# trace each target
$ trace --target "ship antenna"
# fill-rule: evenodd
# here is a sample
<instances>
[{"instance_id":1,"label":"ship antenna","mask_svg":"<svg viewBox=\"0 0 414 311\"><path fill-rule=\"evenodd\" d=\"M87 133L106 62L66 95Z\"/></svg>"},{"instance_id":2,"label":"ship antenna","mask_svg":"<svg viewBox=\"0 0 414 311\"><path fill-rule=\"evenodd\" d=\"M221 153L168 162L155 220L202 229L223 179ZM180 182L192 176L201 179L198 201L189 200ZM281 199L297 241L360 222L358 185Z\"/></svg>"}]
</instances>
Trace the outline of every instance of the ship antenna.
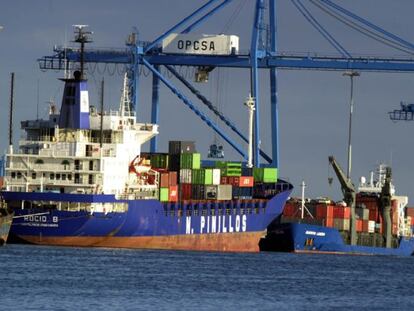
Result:
<instances>
[{"instance_id":1,"label":"ship antenna","mask_svg":"<svg viewBox=\"0 0 414 311\"><path fill-rule=\"evenodd\" d=\"M10 97L10 106L9 125L9 143L10 151L12 151L13 146L12 148L13 142L12 143L13 129L13 114L14 96L14 72L12 72L11 75Z\"/></svg>"},{"instance_id":2,"label":"ship antenna","mask_svg":"<svg viewBox=\"0 0 414 311\"><path fill-rule=\"evenodd\" d=\"M84 78L84 53L85 43L89 43L93 41L88 37L93 33L91 31L87 31L83 29L89 26L87 25L73 25L74 28L75 26L75 38L74 42L76 42L81 44L80 53L80 79L83 80Z\"/></svg>"},{"instance_id":3,"label":"ship antenna","mask_svg":"<svg viewBox=\"0 0 414 311\"><path fill-rule=\"evenodd\" d=\"M102 150L103 142L103 126L104 108L104 79L102 79L101 84L101 90L100 107L101 112L100 119L100 150Z\"/></svg>"}]
</instances>

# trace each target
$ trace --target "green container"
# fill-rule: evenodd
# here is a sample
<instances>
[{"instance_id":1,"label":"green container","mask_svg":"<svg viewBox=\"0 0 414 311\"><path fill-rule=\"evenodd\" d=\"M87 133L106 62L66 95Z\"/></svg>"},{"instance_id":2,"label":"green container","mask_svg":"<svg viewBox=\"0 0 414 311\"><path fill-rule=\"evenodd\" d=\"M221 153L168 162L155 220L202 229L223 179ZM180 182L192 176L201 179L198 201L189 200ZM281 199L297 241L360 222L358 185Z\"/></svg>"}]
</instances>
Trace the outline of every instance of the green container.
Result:
<instances>
[{"instance_id":1,"label":"green container","mask_svg":"<svg viewBox=\"0 0 414 311\"><path fill-rule=\"evenodd\" d=\"M180 168L183 169L200 169L201 163L201 154L199 153L191 153L193 154L188 153L184 153L180 155Z\"/></svg>"},{"instance_id":2,"label":"green container","mask_svg":"<svg viewBox=\"0 0 414 311\"><path fill-rule=\"evenodd\" d=\"M152 154L151 157L151 166L155 168L158 168L167 169L169 165L169 155L167 154Z\"/></svg>"},{"instance_id":3,"label":"green container","mask_svg":"<svg viewBox=\"0 0 414 311\"><path fill-rule=\"evenodd\" d=\"M192 174L192 182L193 184L206 185L211 185L213 182L213 170L211 169L193 169Z\"/></svg>"},{"instance_id":4,"label":"green container","mask_svg":"<svg viewBox=\"0 0 414 311\"><path fill-rule=\"evenodd\" d=\"M276 168L254 168L253 171L254 180L257 182L270 183L276 183L278 178L278 169Z\"/></svg>"},{"instance_id":5,"label":"green container","mask_svg":"<svg viewBox=\"0 0 414 311\"><path fill-rule=\"evenodd\" d=\"M159 195L159 200L162 202L168 202L169 200L169 188L160 188Z\"/></svg>"},{"instance_id":6,"label":"green container","mask_svg":"<svg viewBox=\"0 0 414 311\"><path fill-rule=\"evenodd\" d=\"M240 168L241 170L241 162L234 162L220 161L216 161L216 165L214 165L218 168L231 169L236 169Z\"/></svg>"}]
</instances>

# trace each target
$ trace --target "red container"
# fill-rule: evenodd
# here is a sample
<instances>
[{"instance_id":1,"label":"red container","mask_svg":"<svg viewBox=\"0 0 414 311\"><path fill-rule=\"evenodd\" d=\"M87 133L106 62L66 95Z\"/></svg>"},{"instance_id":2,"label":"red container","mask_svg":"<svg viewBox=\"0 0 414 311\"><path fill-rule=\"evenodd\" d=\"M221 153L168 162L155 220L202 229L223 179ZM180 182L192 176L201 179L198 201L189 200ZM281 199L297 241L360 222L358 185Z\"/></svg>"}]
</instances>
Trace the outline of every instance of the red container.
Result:
<instances>
[{"instance_id":1,"label":"red container","mask_svg":"<svg viewBox=\"0 0 414 311\"><path fill-rule=\"evenodd\" d=\"M369 209L369 220L375 221L378 222L379 220L379 212L377 208L373 209Z\"/></svg>"},{"instance_id":2,"label":"red container","mask_svg":"<svg viewBox=\"0 0 414 311\"><path fill-rule=\"evenodd\" d=\"M414 218L414 207L407 207L406 211L406 215L411 217Z\"/></svg>"},{"instance_id":3,"label":"red container","mask_svg":"<svg viewBox=\"0 0 414 311\"><path fill-rule=\"evenodd\" d=\"M181 184L179 185L180 195L180 200L191 200L192 196L192 184Z\"/></svg>"},{"instance_id":4,"label":"red container","mask_svg":"<svg viewBox=\"0 0 414 311\"><path fill-rule=\"evenodd\" d=\"M3 187L4 181L4 177L0 177L0 188Z\"/></svg>"},{"instance_id":5,"label":"red container","mask_svg":"<svg viewBox=\"0 0 414 311\"><path fill-rule=\"evenodd\" d=\"M333 209L333 218L349 219L351 214L350 207L334 206Z\"/></svg>"},{"instance_id":6,"label":"red container","mask_svg":"<svg viewBox=\"0 0 414 311\"><path fill-rule=\"evenodd\" d=\"M333 215L333 210L334 206L330 205L322 204L318 204L316 207L316 218L321 219L334 218Z\"/></svg>"},{"instance_id":7,"label":"red container","mask_svg":"<svg viewBox=\"0 0 414 311\"><path fill-rule=\"evenodd\" d=\"M356 231L358 232L362 232L363 230L363 220L357 219L356 222Z\"/></svg>"},{"instance_id":8,"label":"red container","mask_svg":"<svg viewBox=\"0 0 414 311\"><path fill-rule=\"evenodd\" d=\"M168 188L169 186L169 173L160 173L160 187L163 188Z\"/></svg>"},{"instance_id":9,"label":"red container","mask_svg":"<svg viewBox=\"0 0 414 311\"><path fill-rule=\"evenodd\" d=\"M169 174L169 186L176 186L177 184L177 176L178 176L176 171L170 171Z\"/></svg>"},{"instance_id":10,"label":"red container","mask_svg":"<svg viewBox=\"0 0 414 311\"><path fill-rule=\"evenodd\" d=\"M362 220L362 232L368 232L369 227L368 222L369 224L369 220Z\"/></svg>"},{"instance_id":11,"label":"red container","mask_svg":"<svg viewBox=\"0 0 414 311\"><path fill-rule=\"evenodd\" d=\"M220 180L220 184L229 184L229 182L228 177L224 176L222 176Z\"/></svg>"},{"instance_id":12,"label":"red container","mask_svg":"<svg viewBox=\"0 0 414 311\"><path fill-rule=\"evenodd\" d=\"M253 187L254 183L254 177L252 176L242 176L240 177L239 178L239 182L238 186L241 187Z\"/></svg>"},{"instance_id":13,"label":"red container","mask_svg":"<svg viewBox=\"0 0 414 311\"><path fill-rule=\"evenodd\" d=\"M286 216L290 217L295 216L297 211L298 211L299 206L297 204L293 203L286 203L283 211L283 215Z\"/></svg>"},{"instance_id":14,"label":"red container","mask_svg":"<svg viewBox=\"0 0 414 311\"><path fill-rule=\"evenodd\" d=\"M169 202L177 202L178 200L178 186L170 186L169 189Z\"/></svg>"}]
</instances>

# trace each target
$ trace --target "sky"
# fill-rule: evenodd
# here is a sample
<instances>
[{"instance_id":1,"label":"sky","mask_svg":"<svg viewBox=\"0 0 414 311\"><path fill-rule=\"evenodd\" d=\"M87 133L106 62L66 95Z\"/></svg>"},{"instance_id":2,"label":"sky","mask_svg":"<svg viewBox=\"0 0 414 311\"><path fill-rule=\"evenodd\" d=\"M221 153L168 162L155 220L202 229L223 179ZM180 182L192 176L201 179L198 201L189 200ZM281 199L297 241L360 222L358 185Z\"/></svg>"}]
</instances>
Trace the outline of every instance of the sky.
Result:
<instances>
[{"instance_id":1,"label":"sky","mask_svg":"<svg viewBox=\"0 0 414 311\"><path fill-rule=\"evenodd\" d=\"M206 2L205 0L154 0L150 1L118 0L74 0L70 1L52 0L25 1L21 0L0 0L0 23L4 28L0 33L0 150L5 150L8 143L8 114L10 73L15 71L14 145L20 138L19 123L23 120L47 117L48 102L52 100L60 106L63 83L58 80L64 73L54 71L42 72L37 63L37 58L53 54L53 45L73 45L73 24L86 24L93 31L91 48L120 49L125 48L125 40L134 27L138 28L140 40L151 41ZM300 183L305 180L307 197L327 196L335 200L341 200L340 186L328 161L328 156L333 154L346 171L348 133L350 80L337 71L278 70L278 85L280 154L279 167L280 176L295 185L294 196L301 196ZM363 72L354 81L354 93L355 105L352 138L352 181L357 185L361 176L367 176L380 162L391 165L397 194L409 196L409 205L414 206L413 158L414 148L413 142L414 122L395 123L389 120L387 112L399 108L399 101L414 101L414 75L407 73L375 73ZM217 137L165 87L160 88L160 117L159 152L167 152L169 140L195 140L198 151L206 158L209 145L217 141L223 144L227 160L241 160L231 147ZM247 111L242 105L249 93L249 74L247 70L222 68L213 70L208 83L196 86L247 135ZM277 4L278 50L282 52L333 55L338 54L295 8L290 0L278 0ZM340 1L335 2L410 42L414 42L411 22L414 2L407 0L356 0ZM221 33L238 35L240 39L240 51L247 51L250 43L254 8L253 0L235 0L194 32L208 34ZM390 57L411 56L368 39L319 11L308 1L303 1L315 15L318 21L352 54ZM99 106L99 81L105 77L105 110L118 109L121 91L123 66L89 66L90 103ZM262 69L260 76L261 147L271 154L269 113L270 109L268 72ZM140 76L138 114L139 122L150 122L151 92L151 76L144 70ZM193 69L181 68L180 72L192 81ZM332 185L327 184L330 177L335 177ZM170 79L179 87L178 81Z\"/></svg>"}]
</instances>

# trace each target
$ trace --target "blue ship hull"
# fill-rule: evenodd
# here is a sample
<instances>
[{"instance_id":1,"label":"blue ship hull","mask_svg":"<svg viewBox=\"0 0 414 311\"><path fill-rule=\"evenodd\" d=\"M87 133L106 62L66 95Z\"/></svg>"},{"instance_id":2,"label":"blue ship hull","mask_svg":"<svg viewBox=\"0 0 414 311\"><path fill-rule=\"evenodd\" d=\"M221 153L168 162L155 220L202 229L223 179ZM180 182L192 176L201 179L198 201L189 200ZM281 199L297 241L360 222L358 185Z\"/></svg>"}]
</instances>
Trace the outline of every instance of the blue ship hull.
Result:
<instances>
[{"instance_id":1,"label":"blue ship hull","mask_svg":"<svg viewBox=\"0 0 414 311\"><path fill-rule=\"evenodd\" d=\"M261 249L269 251L294 252L299 253L315 253L338 254L373 255L414 256L414 238L400 238L398 242L398 247L394 248L377 247L354 245L346 245L341 235L337 229L313 225L297 223L285 223L275 226L267 237L260 241Z\"/></svg>"},{"instance_id":2,"label":"blue ship hull","mask_svg":"<svg viewBox=\"0 0 414 311\"><path fill-rule=\"evenodd\" d=\"M101 195L19 192L2 192L4 198L14 209L15 215L10 232L10 241L27 243L51 245L86 246L140 248L181 249L221 251L259 251L258 244L268 225L282 213L284 205L291 192L290 188L279 193L269 200L198 201L187 201L180 203L162 203L156 200L117 200L114 195ZM127 210L123 212L94 212L83 210L66 210L59 208L35 207L40 202L56 202L62 206L71 203L122 203L127 205Z\"/></svg>"}]
</instances>

